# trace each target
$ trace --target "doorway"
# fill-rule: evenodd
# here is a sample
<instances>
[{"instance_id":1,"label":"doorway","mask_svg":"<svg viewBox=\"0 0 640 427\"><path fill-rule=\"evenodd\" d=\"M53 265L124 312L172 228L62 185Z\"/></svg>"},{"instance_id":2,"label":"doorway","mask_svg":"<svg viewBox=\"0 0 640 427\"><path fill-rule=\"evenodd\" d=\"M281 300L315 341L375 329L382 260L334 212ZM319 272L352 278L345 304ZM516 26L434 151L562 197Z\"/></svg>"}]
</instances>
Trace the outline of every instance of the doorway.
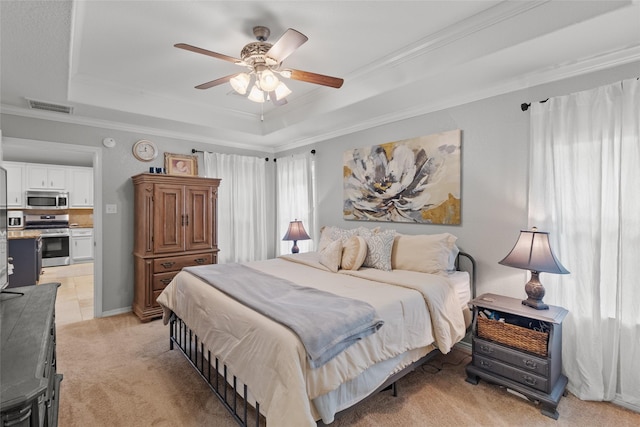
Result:
<instances>
[{"instance_id":1,"label":"doorway","mask_svg":"<svg viewBox=\"0 0 640 427\"><path fill-rule=\"evenodd\" d=\"M79 166L92 167L93 173L94 202L92 212L94 255L93 261L74 264L67 266L45 267L39 283L54 282L59 282L64 285L59 288L56 303L56 321L59 322L66 318L68 323L102 316L102 252L101 248L102 228L102 218L100 206L102 205L102 190L101 183L102 157L100 148L55 142L5 137L2 140L2 160L7 161L31 163L55 164L65 166Z\"/></svg>"}]
</instances>

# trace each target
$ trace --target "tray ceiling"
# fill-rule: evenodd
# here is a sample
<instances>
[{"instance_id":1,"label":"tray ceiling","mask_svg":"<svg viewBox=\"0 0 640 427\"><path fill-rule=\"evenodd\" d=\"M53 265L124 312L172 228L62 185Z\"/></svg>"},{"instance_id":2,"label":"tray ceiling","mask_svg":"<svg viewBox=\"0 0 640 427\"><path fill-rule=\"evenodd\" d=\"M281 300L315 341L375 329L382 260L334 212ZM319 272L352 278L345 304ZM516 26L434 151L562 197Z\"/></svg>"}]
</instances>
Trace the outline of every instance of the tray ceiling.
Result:
<instances>
[{"instance_id":1,"label":"tray ceiling","mask_svg":"<svg viewBox=\"0 0 640 427\"><path fill-rule=\"evenodd\" d=\"M278 151L335 137L388 122L583 73L640 60L640 4L632 1L299 1L243 2L125 1L37 2L1 1L1 99L3 113L33 116L268 151ZM242 70L238 65L172 47L179 41L239 58L242 46L255 40L251 29L258 24L270 27L272 44L290 27L308 36L309 40L284 61L288 67L344 78L343 88L336 89L290 80L285 81L292 91L285 106L258 105L234 93L228 84L201 91L193 86ZM29 109L28 99L72 108L70 114Z\"/></svg>"}]
</instances>

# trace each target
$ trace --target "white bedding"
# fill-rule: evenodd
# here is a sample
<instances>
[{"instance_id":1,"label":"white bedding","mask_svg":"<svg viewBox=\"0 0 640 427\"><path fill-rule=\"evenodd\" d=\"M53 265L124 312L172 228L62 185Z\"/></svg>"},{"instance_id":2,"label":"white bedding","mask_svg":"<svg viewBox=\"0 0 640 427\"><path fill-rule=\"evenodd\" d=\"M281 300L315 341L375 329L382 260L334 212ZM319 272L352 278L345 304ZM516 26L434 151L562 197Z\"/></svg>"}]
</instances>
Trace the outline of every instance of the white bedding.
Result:
<instances>
[{"instance_id":1,"label":"white bedding","mask_svg":"<svg viewBox=\"0 0 640 427\"><path fill-rule=\"evenodd\" d=\"M358 395L348 394L348 385L336 391L341 384L377 383L385 371L393 372L398 366L411 363L426 353L433 342L445 353L464 336L465 326L460 303L454 287L446 278L430 274L399 271L387 272L371 269L364 269L348 274L334 274L320 264L316 253L308 253L271 260L247 263L252 268L293 281L301 285L314 287L343 296L363 300L374 306L385 324L378 332L358 342L320 368L313 369L308 366L304 348L295 334L288 329L238 303L189 273L180 272L157 299L165 309L165 323L171 310L185 321L207 347L230 368L242 383L248 384L252 396L258 401L269 426L313 426L321 414L325 422L333 421L333 412L364 397L360 387ZM383 369L368 369L377 364L390 366ZM397 285L379 282L381 276ZM424 296L416 288L430 295L426 304ZM393 362L379 363L396 358Z\"/></svg>"}]
</instances>

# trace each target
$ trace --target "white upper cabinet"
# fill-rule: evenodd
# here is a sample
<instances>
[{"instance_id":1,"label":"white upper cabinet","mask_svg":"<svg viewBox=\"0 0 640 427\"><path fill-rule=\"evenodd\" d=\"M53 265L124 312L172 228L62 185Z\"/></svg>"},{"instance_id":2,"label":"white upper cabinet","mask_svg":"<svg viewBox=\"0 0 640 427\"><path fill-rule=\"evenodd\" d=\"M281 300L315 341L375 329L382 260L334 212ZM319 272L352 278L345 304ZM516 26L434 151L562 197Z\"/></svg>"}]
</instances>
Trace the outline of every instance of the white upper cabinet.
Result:
<instances>
[{"instance_id":1,"label":"white upper cabinet","mask_svg":"<svg viewBox=\"0 0 640 427\"><path fill-rule=\"evenodd\" d=\"M7 208L25 208L25 191L30 190L54 190L65 191L69 193L69 208L92 208L94 203L93 168L89 167L84 167L27 163L5 161L0 165L7 170Z\"/></svg>"},{"instance_id":2,"label":"white upper cabinet","mask_svg":"<svg viewBox=\"0 0 640 427\"><path fill-rule=\"evenodd\" d=\"M24 207L25 200L24 199L24 185L25 163L3 162L2 165L7 171L7 207L12 208L20 208Z\"/></svg>"},{"instance_id":3,"label":"white upper cabinet","mask_svg":"<svg viewBox=\"0 0 640 427\"><path fill-rule=\"evenodd\" d=\"M33 164L27 164L26 169L27 189L40 189L63 190L67 190L67 181L66 177L68 168L56 166Z\"/></svg>"},{"instance_id":4,"label":"white upper cabinet","mask_svg":"<svg viewBox=\"0 0 640 427\"><path fill-rule=\"evenodd\" d=\"M93 207L93 197L94 193L93 186L93 168L83 167L70 167L68 176L69 178L68 186L70 201L70 207Z\"/></svg>"}]
</instances>

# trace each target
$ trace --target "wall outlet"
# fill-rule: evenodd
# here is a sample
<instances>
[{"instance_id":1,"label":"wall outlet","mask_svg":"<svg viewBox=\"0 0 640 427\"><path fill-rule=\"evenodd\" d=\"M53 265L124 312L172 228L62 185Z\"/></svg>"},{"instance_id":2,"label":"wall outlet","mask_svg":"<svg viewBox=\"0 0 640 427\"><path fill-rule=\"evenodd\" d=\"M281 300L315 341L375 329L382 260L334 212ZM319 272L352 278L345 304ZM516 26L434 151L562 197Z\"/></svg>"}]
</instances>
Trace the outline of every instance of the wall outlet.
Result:
<instances>
[{"instance_id":1,"label":"wall outlet","mask_svg":"<svg viewBox=\"0 0 640 427\"><path fill-rule=\"evenodd\" d=\"M117 213L117 205L115 204L106 204L106 213L109 214L113 214Z\"/></svg>"}]
</instances>

